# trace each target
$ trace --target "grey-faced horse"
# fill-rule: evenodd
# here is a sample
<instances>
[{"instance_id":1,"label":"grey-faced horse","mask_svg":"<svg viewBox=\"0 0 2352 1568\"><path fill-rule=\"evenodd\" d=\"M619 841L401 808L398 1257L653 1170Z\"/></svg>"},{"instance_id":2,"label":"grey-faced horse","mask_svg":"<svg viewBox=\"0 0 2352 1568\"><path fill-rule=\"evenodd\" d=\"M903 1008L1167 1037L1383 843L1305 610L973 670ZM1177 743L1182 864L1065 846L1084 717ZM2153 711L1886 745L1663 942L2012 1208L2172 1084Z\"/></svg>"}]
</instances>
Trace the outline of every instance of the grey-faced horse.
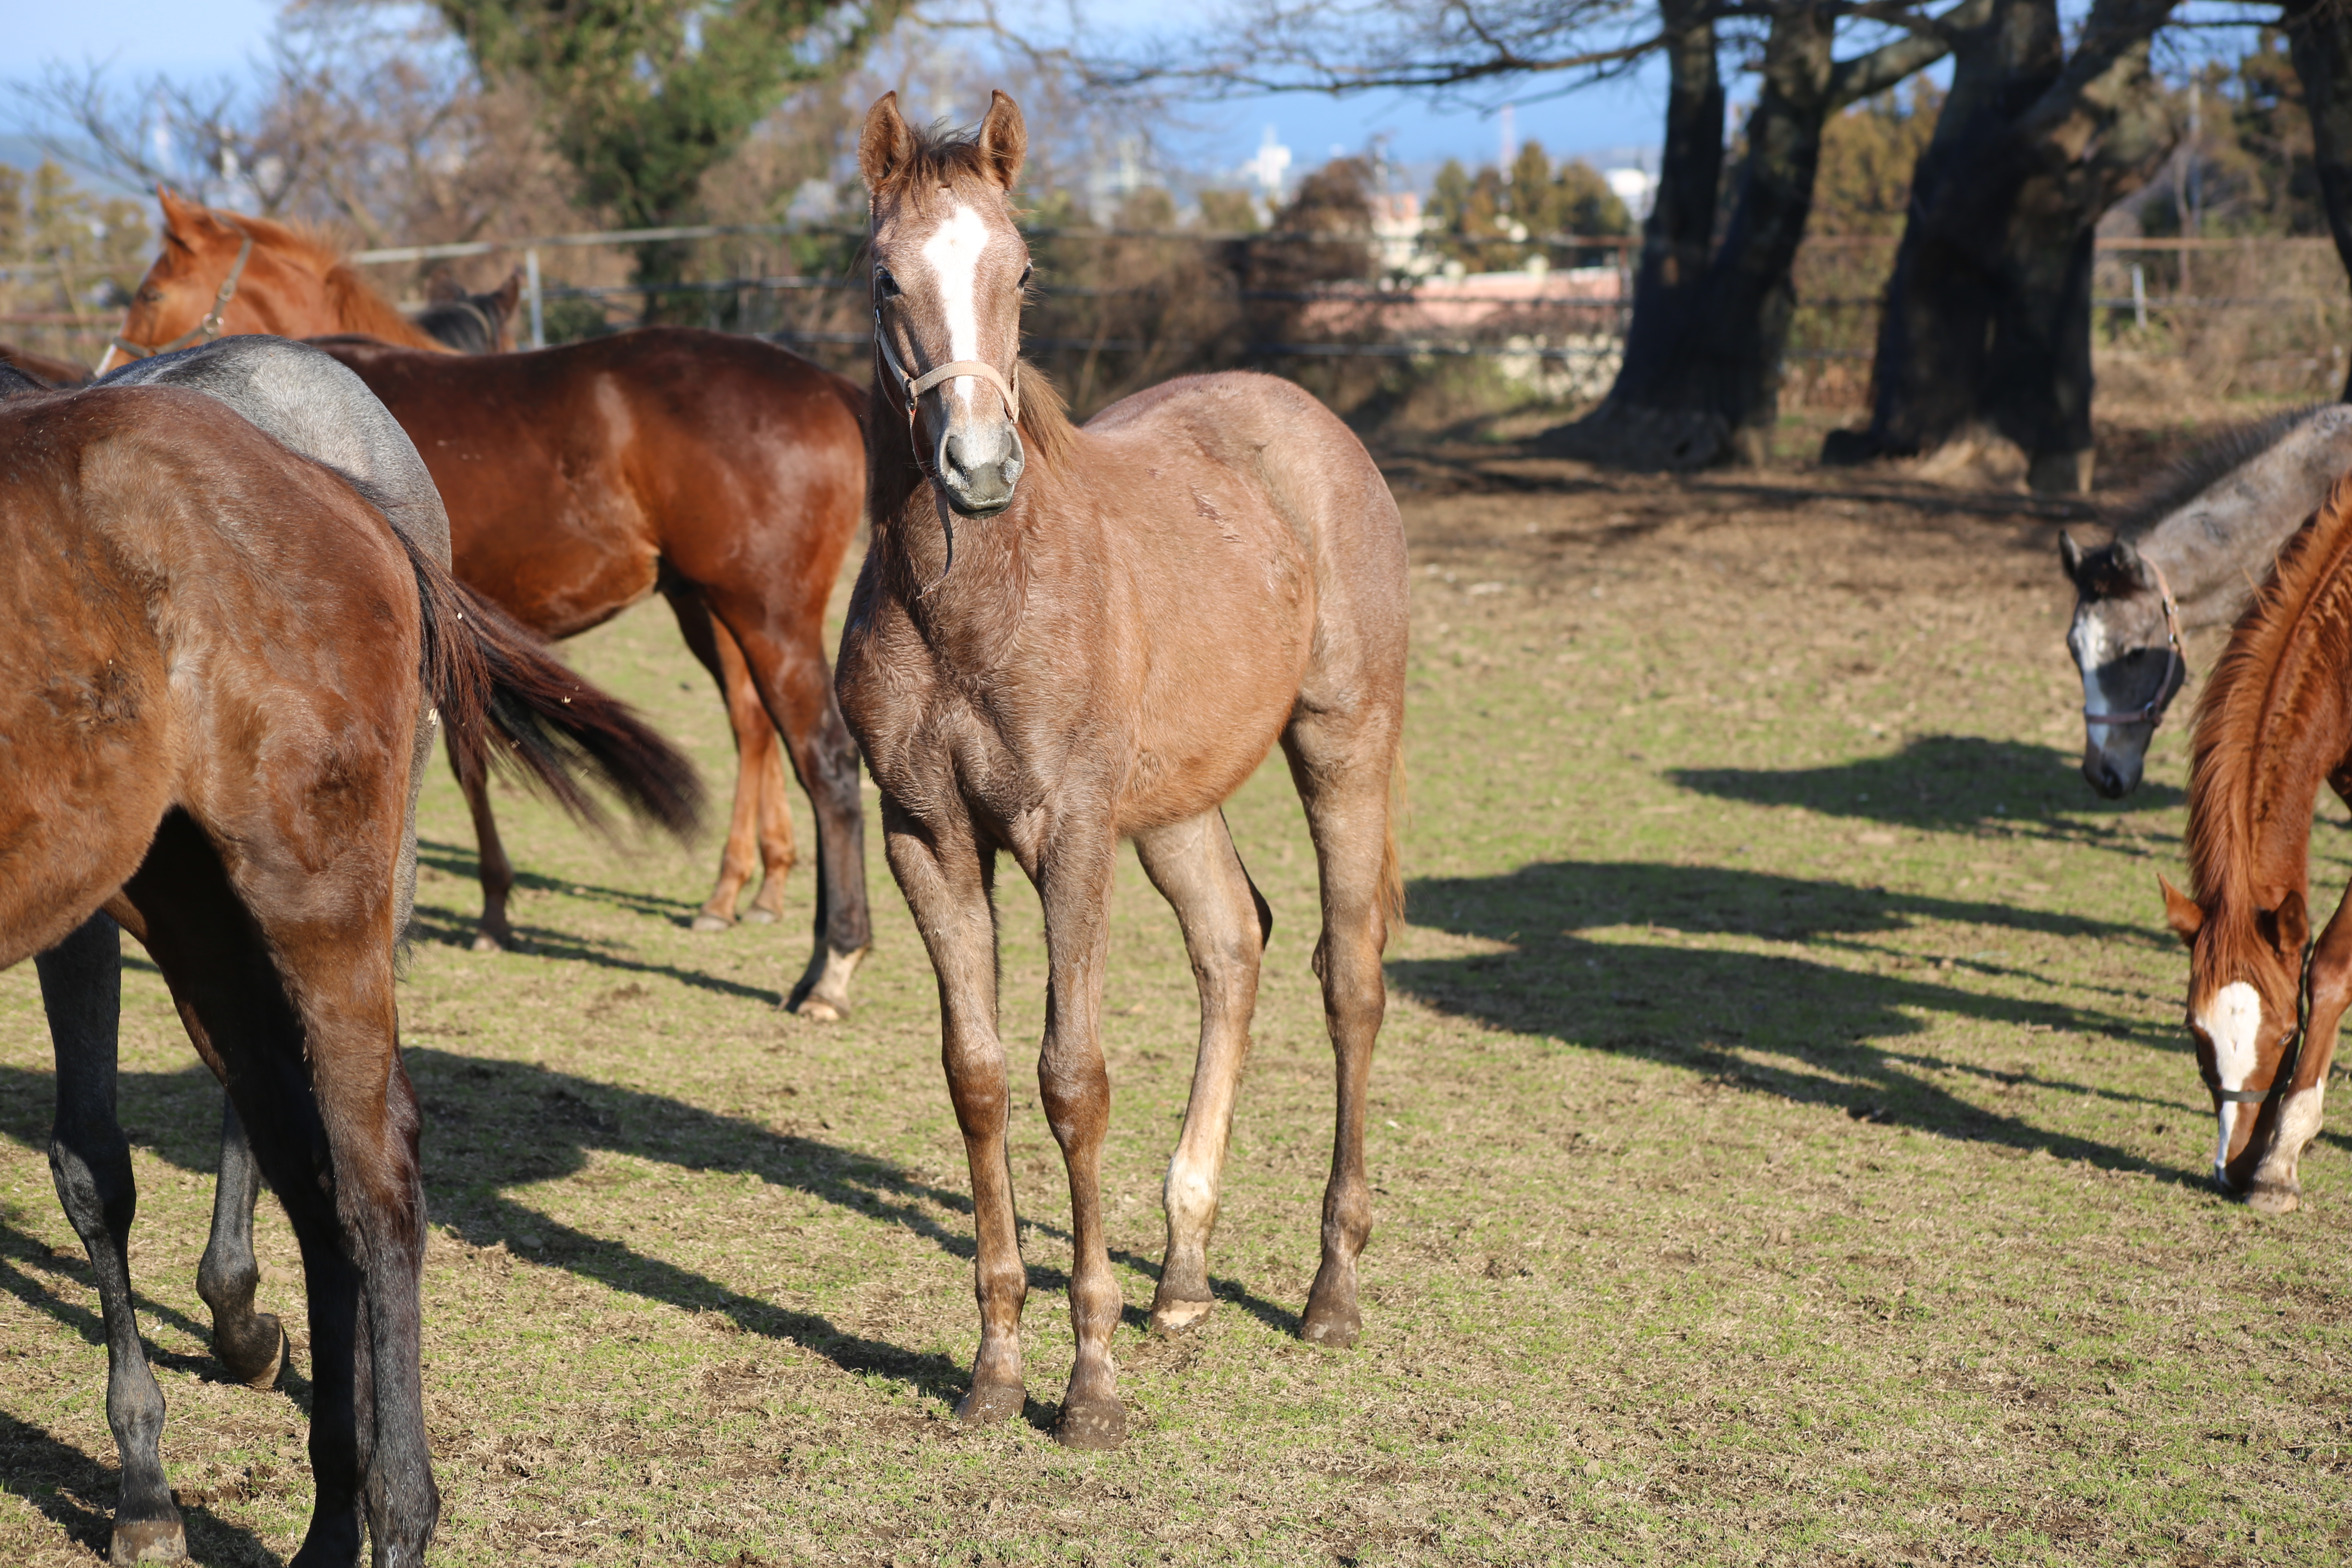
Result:
<instances>
[{"instance_id":1,"label":"grey-faced horse","mask_svg":"<svg viewBox=\"0 0 2352 1568\"><path fill-rule=\"evenodd\" d=\"M2156 728L2187 678L2183 633L2234 622L2268 571L2280 546L2320 506L2334 480L2352 467L2352 406L2338 404L2298 409L2230 433L2193 453L2130 502L2112 521L2115 542L2086 551L2062 532L2061 562L2078 595L2066 642L2082 678L2085 730L2082 773L2101 796L2118 799L2137 786Z\"/></svg>"}]
</instances>

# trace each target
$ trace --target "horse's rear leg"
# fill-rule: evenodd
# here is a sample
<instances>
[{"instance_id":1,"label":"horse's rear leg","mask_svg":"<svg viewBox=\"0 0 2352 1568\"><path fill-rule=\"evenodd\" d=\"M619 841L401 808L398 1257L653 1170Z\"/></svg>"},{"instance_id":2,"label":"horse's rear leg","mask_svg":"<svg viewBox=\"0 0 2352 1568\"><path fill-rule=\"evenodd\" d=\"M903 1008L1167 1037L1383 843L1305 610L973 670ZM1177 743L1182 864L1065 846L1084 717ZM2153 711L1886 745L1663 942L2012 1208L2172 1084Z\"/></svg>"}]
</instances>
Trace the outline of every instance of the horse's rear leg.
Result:
<instances>
[{"instance_id":1,"label":"horse's rear leg","mask_svg":"<svg viewBox=\"0 0 2352 1568\"><path fill-rule=\"evenodd\" d=\"M63 1209L88 1252L98 1287L109 1352L108 1421L121 1458L121 1486L110 1553L114 1563L178 1561L186 1555L183 1522L172 1497L159 1452L165 1403L143 1352L131 1291L126 1243L137 1205L130 1153L116 1112L117 1035L120 1006L120 937L114 921L98 914L36 961L56 1057L58 1101L50 1153L53 1176Z\"/></svg>"},{"instance_id":2,"label":"horse's rear leg","mask_svg":"<svg viewBox=\"0 0 2352 1568\"><path fill-rule=\"evenodd\" d=\"M507 915L507 901L514 883L514 873L498 833L489 797L487 769L469 769L460 759L457 735L453 730L446 736L452 768L467 801L478 840L478 869L485 903L472 950L478 952L496 952L511 948L515 941Z\"/></svg>"},{"instance_id":3,"label":"horse's rear leg","mask_svg":"<svg viewBox=\"0 0 2352 1568\"><path fill-rule=\"evenodd\" d=\"M1235 852L1222 812L1211 812L1186 822L1136 836L1137 849L1145 871L1177 912L1198 984L1202 1009L1200 1045L1184 1123L1164 1182L1167 1247L1150 1318L1154 1329L1167 1334L1196 1327L1214 1305L1206 1272L1206 1249L1215 1220L1236 1092L1247 1051L1262 952L1271 922Z\"/></svg>"},{"instance_id":4,"label":"horse's rear leg","mask_svg":"<svg viewBox=\"0 0 2352 1568\"><path fill-rule=\"evenodd\" d=\"M766 607L749 595L729 595L713 605L736 637L774 726L782 734L800 782L811 799L817 839L816 939L809 966L788 997L787 1006L803 1016L833 1021L848 1014L850 981L873 940L865 879L863 816L858 752L838 710L830 669L814 627L772 626Z\"/></svg>"},{"instance_id":5,"label":"horse's rear leg","mask_svg":"<svg viewBox=\"0 0 2352 1568\"><path fill-rule=\"evenodd\" d=\"M1335 1053L1337 1103L1332 1163L1323 1207L1320 1263L1301 1324L1300 1334L1309 1342L1339 1347L1353 1344L1362 1326L1357 1299L1357 1261L1369 1237L1372 1209L1362 1147L1369 1076L1386 1001L1381 963L1392 868L1388 798L1394 755L1394 724L1355 723L1310 713L1287 730L1283 741L1318 856L1323 925L1314 958Z\"/></svg>"},{"instance_id":6,"label":"horse's rear leg","mask_svg":"<svg viewBox=\"0 0 2352 1568\"><path fill-rule=\"evenodd\" d=\"M789 807L783 794L782 752L757 686L733 637L713 618L701 591L688 581L666 574L661 585L690 651L713 677L726 703L739 763L731 817L717 884L691 924L698 932L727 930L736 921L738 900L753 869L755 848L763 870L761 886L744 919L763 924L781 913L785 879L794 860Z\"/></svg>"},{"instance_id":7,"label":"horse's rear leg","mask_svg":"<svg viewBox=\"0 0 2352 1568\"><path fill-rule=\"evenodd\" d=\"M233 1102L225 1098L219 1171L209 1239L198 1269L197 1290L212 1311L214 1350L232 1375L252 1386L265 1389L274 1386L284 1366L288 1340L278 1316L255 1310L259 1270L253 1246L253 1215L261 1188L261 1173Z\"/></svg>"}]
</instances>

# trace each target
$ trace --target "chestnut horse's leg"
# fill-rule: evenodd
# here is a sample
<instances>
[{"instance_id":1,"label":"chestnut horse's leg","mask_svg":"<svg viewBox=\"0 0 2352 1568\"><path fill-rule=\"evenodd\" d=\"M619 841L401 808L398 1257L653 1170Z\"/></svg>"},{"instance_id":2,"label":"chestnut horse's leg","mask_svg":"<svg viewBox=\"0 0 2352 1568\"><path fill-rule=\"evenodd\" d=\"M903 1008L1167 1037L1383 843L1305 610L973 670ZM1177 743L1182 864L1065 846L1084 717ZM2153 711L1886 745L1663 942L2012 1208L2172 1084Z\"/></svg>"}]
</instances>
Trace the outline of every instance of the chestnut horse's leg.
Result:
<instances>
[{"instance_id":1,"label":"chestnut horse's leg","mask_svg":"<svg viewBox=\"0 0 2352 1568\"><path fill-rule=\"evenodd\" d=\"M1320 1262L1299 1331L1307 1341L1339 1348L1353 1344L1361 1329L1355 1266L1370 1233L1371 1203L1362 1148L1366 1104L1374 1045L1386 1009L1381 952L1385 943L1390 786L1397 733L1393 710L1363 718L1305 703L1282 739L1318 854L1323 923L1313 963L1321 982L1338 1079L1333 1162L1323 1206Z\"/></svg>"},{"instance_id":2,"label":"chestnut horse's leg","mask_svg":"<svg viewBox=\"0 0 2352 1568\"><path fill-rule=\"evenodd\" d=\"M969 818L919 825L885 797L882 809L886 855L921 932L937 976L941 1004L943 1063L971 1175L976 1234L975 1287L982 1329L970 1389L955 1414L966 1422L992 1422L1019 1413L1025 1401L1019 1329L1027 1282L1020 1251L1006 1135L1009 1103L1005 1055L998 1031L996 935L992 899L996 851L977 842Z\"/></svg>"},{"instance_id":3,"label":"chestnut horse's leg","mask_svg":"<svg viewBox=\"0 0 2352 1568\"><path fill-rule=\"evenodd\" d=\"M415 1093L397 1058L387 884L384 908L327 922L307 919L271 928L253 911L281 904L307 912L319 900L307 874L263 866L269 845L250 841L234 889L203 829L173 812L125 893L146 921L145 938L201 1054L225 1077L258 1163L283 1204L302 1251L309 1300L313 1391L310 1448L317 1500L297 1568L357 1561L363 1510L377 1563L420 1563L439 1511L424 1434L419 1355L423 1206Z\"/></svg>"},{"instance_id":4,"label":"chestnut horse's leg","mask_svg":"<svg viewBox=\"0 0 2352 1568\"><path fill-rule=\"evenodd\" d=\"M494 952L510 949L515 940L505 910L515 875L498 835L488 794L487 769L470 768L461 759L457 738L453 731L445 736L452 768L467 803L478 839L478 870L484 896L484 909L472 949L478 952Z\"/></svg>"},{"instance_id":5,"label":"chestnut horse's leg","mask_svg":"<svg viewBox=\"0 0 2352 1568\"><path fill-rule=\"evenodd\" d=\"M214 1351L234 1376L252 1386L265 1389L275 1385L285 1363L288 1338L277 1316L256 1310L255 1299L260 1274L253 1246L253 1218L261 1186L261 1173L234 1105L225 1096L219 1170L209 1239L198 1269L198 1293L212 1310Z\"/></svg>"},{"instance_id":6,"label":"chestnut horse's leg","mask_svg":"<svg viewBox=\"0 0 2352 1568\"><path fill-rule=\"evenodd\" d=\"M718 683L727 708L740 763L732 814L717 885L691 924L698 932L726 930L735 922L737 900L752 869L755 847L763 868L761 886L744 919L762 923L774 921L781 912L785 879L795 859L788 803L784 795L782 754L773 726L734 637L713 619L699 589L683 579L665 574L661 585L688 647Z\"/></svg>"},{"instance_id":7,"label":"chestnut horse's leg","mask_svg":"<svg viewBox=\"0 0 2352 1568\"><path fill-rule=\"evenodd\" d=\"M1203 1321L1213 1304L1204 1255L1215 1218L1236 1092L1248 1047L1262 952L1271 921L1238 857L1221 811L1211 812L1184 822L1135 836L1143 869L1177 912L1199 988L1202 1010L1200 1045L1183 1128L1163 1185L1168 1243L1151 1315L1152 1327L1164 1334L1192 1329Z\"/></svg>"},{"instance_id":8,"label":"chestnut horse's leg","mask_svg":"<svg viewBox=\"0 0 2352 1568\"><path fill-rule=\"evenodd\" d=\"M838 710L832 676L814 626L792 626L750 595L713 592L713 609L734 636L775 727L782 733L801 784L811 799L817 839L816 942L809 967L790 994L786 1005L804 1016L837 1020L849 1011L849 982L872 941L865 878L863 817L858 752Z\"/></svg>"},{"instance_id":9,"label":"chestnut horse's leg","mask_svg":"<svg viewBox=\"0 0 2352 1568\"><path fill-rule=\"evenodd\" d=\"M1117 847L1107 803L1096 813L1055 812L1056 836L1036 851L1033 874L1042 901L1049 968L1045 1031L1038 1065L1041 1100L1066 1163L1072 1204L1072 1269L1069 1299L1076 1356L1054 1435L1065 1446L1081 1448L1118 1447L1126 1435L1126 1416L1117 1394L1109 1342L1123 1309L1122 1294L1109 1268L1100 1199L1099 1163L1109 1109L1109 1084L1099 1041L1099 1013L1108 943L1108 906Z\"/></svg>"},{"instance_id":10,"label":"chestnut horse's leg","mask_svg":"<svg viewBox=\"0 0 2352 1568\"><path fill-rule=\"evenodd\" d=\"M166 1405L143 1352L131 1290L126 1243L137 1205L129 1148L116 1116L116 1076L121 964L119 931L113 921L100 913L36 961L56 1056L58 1100L49 1160L61 1205L89 1254L97 1283L109 1354L108 1421L119 1452L121 1477L110 1551L114 1563L178 1560L185 1556L184 1531L165 1477L159 1447Z\"/></svg>"}]
</instances>

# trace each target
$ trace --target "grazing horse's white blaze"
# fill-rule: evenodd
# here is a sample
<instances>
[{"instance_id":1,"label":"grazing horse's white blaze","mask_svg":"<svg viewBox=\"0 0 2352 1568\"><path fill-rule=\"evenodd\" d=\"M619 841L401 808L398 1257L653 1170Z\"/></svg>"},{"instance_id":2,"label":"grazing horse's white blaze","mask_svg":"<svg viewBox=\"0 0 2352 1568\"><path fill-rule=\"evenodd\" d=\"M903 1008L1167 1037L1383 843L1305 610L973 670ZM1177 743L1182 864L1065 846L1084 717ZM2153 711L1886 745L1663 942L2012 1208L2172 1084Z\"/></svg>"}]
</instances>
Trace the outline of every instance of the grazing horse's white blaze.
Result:
<instances>
[{"instance_id":1,"label":"grazing horse's white blaze","mask_svg":"<svg viewBox=\"0 0 2352 1568\"><path fill-rule=\"evenodd\" d=\"M2225 1090L2239 1090L2256 1064L2256 1044L2262 1022L2262 1007L2259 995L2248 982L2232 982L2213 994L2197 1021L2212 1046L2218 1086ZM2218 1180L2226 1165L2239 1105L2224 1100L2218 1108L2218 1133L2214 1169Z\"/></svg>"},{"instance_id":2,"label":"grazing horse's white blaze","mask_svg":"<svg viewBox=\"0 0 2352 1568\"><path fill-rule=\"evenodd\" d=\"M2112 637L2095 608L2087 608L2078 619L2073 638L2084 693L2085 712L2111 713L2113 709L2097 673L2112 658Z\"/></svg>"},{"instance_id":3,"label":"grazing horse's white blaze","mask_svg":"<svg viewBox=\"0 0 2352 1568\"><path fill-rule=\"evenodd\" d=\"M991 237L982 216L968 205L961 203L923 244L920 252L936 277L950 338L947 360L980 360L977 312L977 270ZM977 377L957 376L950 383L956 395L969 407L975 390Z\"/></svg>"}]
</instances>

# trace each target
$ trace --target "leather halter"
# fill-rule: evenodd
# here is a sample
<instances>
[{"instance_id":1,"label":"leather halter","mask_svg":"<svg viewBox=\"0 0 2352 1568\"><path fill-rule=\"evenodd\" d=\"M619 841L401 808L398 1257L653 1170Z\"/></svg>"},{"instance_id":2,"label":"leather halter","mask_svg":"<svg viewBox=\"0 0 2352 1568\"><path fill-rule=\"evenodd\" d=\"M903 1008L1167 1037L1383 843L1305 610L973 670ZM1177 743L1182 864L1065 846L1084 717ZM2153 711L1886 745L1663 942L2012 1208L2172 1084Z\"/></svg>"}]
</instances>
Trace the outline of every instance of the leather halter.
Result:
<instances>
[{"instance_id":1,"label":"leather halter","mask_svg":"<svg viewBox=\"0 0 2352 1568\"><path fill-rule=\"evenodd\" d=\"M221 334L225 311L234 297L255 245L252 235L232 220L223 218L243 237L239 252L218 290L214 304L197 326L167 343L153 347L136 344L121 336L110 339L110 345L134 361L175 351L200 341L210 342Z\"/></svg>"},{"instance_id":2,"label":"leather halter","mask_svg":"<svg viewBox=\"0 0 2352 1568\"><path fill-rule=\"evenodd\" d=\"M2143 555L2142 562L2154 576L2160 598L2167 637L2167 663L2154 695L2137 711L2122 713L2097 712L2085 706L2083 715L2087 725L2118 725L2158 722L2174 687L2175 674L2186 675L2176 600L2159 565Z\"/></svg>"}]
</instances>

